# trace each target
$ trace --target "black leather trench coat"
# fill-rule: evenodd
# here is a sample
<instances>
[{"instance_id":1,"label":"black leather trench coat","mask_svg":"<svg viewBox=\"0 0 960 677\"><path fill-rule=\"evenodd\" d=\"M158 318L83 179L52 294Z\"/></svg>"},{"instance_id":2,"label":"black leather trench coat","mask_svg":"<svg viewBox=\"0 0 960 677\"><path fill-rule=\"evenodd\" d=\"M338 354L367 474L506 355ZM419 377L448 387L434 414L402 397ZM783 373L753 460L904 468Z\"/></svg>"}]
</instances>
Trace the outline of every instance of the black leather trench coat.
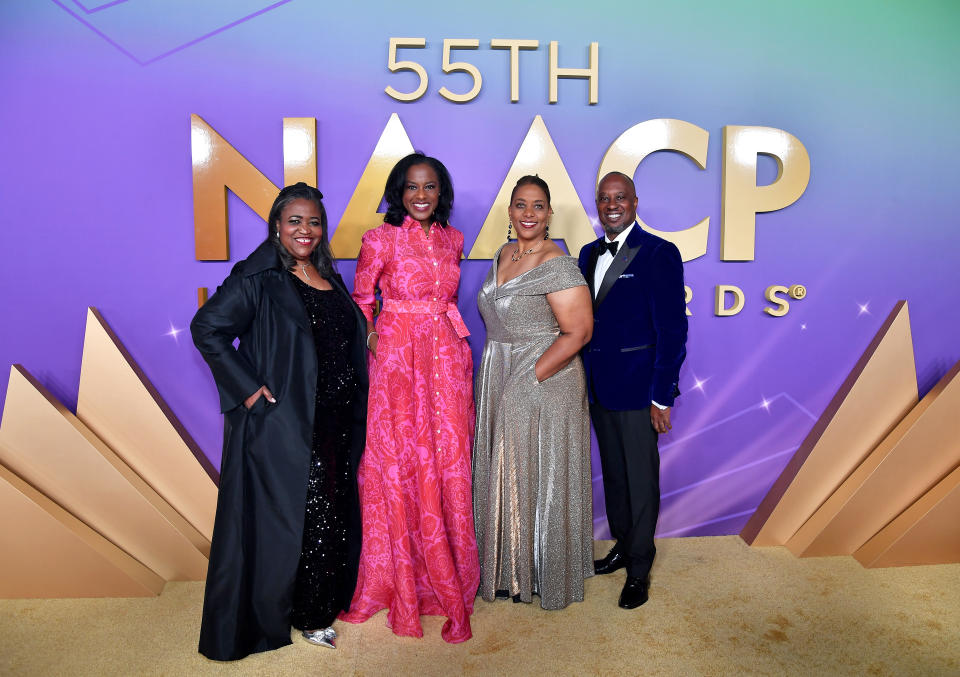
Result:
<instances>
[{"instance_id":1,"label":"black leather trench coat","mask_svg":"<svg viewBox=\"0 0 960 677\"><path fill-rule=\"evenodd\" d=\"M200 653L215 660L235 660L255 652L274 649L291 643L290 628L293 589L301 551L307 484L310 464L317 375L316 349L305 308L272 243L264 242L246 259L235 265L230 275L194 317L190 327L194 342L208 364L216 381L225 424L220 486L206 587L199 647ZM355 400L351 460L354 477L354 493L348 535L349 568L352 582L337 595L349 607L359 561L361 532L359 503L356 491L356 472L364 446L367 399L367 376L364 317L347 292L338 274L329 281L351 303L356 315L356 333L351 356L358 379L358 391ZM265 384L276 398L276 405L261 397L249 411L242 403Z\"/></svg>"}]
</instances>

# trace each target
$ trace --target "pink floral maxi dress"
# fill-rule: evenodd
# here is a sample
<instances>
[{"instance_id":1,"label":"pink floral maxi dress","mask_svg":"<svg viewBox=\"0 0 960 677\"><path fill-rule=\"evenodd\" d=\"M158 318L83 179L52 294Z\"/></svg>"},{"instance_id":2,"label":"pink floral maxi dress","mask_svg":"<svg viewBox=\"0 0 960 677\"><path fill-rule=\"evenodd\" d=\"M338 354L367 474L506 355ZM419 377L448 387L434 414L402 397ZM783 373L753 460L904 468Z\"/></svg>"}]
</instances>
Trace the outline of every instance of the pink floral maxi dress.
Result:
<instances>
[{"instance_id":1,"label":"pink floral maxi dress","mask_svg":"<svg viewBox=\"0 0 960 677\"><path fill-rule=\"evenodd\" d=\"M474 424L471 352L465 338L468 333L456 306L464 235L455 229L432 224L429 237L409 215L399 227L384 224L364 234L357 267L353 297L369 321L372 317L376 286L382 291L383 309L377 320L378 343L376 357L371 359L366 449L357 473L363 524L362 550L357 586L349 612L341 617L348 622L361 622L387 607L387 622L396 635L422 637L419 615L446 615L441 637L448 642L463 642L472 636L469 619L479 584L479 566L472 510L471 453Z\"/></svg>"}]
</instances>

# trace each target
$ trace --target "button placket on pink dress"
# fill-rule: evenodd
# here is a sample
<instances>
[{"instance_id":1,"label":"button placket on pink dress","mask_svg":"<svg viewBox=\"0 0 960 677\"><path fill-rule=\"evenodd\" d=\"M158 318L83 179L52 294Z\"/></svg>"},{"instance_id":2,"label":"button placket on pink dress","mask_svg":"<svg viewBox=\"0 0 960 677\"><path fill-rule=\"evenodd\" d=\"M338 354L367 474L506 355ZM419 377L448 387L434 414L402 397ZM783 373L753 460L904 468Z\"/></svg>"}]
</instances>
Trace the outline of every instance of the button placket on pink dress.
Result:
<instances>
[{"instance_id":1,"label":"button placket on pink dress","mask_svg":"<svg viewBox=\"0 0 960 677\"><path fill-rule=\"evenodd\" d=\"M464 337L467 333L455 305L464 237L456 229L432 224L429 236L409 216L399 228L386 224L364 234L353 296L368 319L372 319L375 286L379 286L385 303L378 321L378 353L372 361L367 446L358 474L363 520L363 546L357 590L346 620L359 623L381 609L389 608L388 622L396 634L421 637L420 614L448 616L441 635L449 642L464 641L471 636L469 618L479 581L479 568L473 524L470 455L473 433L472 356Z\"/></svg>"}]
</instances>

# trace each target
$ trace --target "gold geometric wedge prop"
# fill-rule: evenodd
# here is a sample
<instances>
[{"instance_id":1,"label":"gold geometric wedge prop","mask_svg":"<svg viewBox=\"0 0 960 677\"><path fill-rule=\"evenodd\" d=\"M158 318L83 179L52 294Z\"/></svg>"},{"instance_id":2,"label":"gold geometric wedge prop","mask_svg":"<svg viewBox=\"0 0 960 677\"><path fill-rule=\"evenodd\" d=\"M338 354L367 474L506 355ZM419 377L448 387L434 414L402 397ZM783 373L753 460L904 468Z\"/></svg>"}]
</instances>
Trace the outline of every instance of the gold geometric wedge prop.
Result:
<instances>
[{"instance_id":1,"label":"gold geometric wedge prop","mask_svg":"<svg viewBox=\"0 0 960 677\"><path fill-rule=\"evenodd\" d=\"M954 563L960 563L960 466L954 470L854 553L854 557L865 567L869 568Z\"/></svg>"},{"instance_id":2,"label":"gold geometric wedge prop","mask_svg":"<svg viewBox=\"0 0 960 677\"><path fill-rule=\"evenodd\" d=\"M204 542L194 544L207 556L209 551L217 499L217 487L211 478L219 475L143 373L96 309L88 307L76 416L114 451L145 481L200 532Z\"/></svg>"},{"instance_id":3,"label":"gold geometric wedge prop","mask_svg":"<svg viewBox=\"0 0 960 677\"><path fill-rule=\"evenodd\" d=\"M202 580L206 571L207 559L194 544L203 537L114 452L19 365L12 365L0 432L0 462L69 512L167 580Z\"/></svg>"},{"instance_id":4,"label":"gold geometric wedge prop","mask_svg":"<svg viewBox=\"0 0 960 677\"><path fill-rule=\"evenodd\" d=\"M850 555L960 464L960 362L958 362L855 470L785 545L797 556Z\"/></svg>"},{"instance_id":5,"label":"gold geometric wedge prop","mask_svg":"<svg viewBox=\"0 0 960 677\"><path fill-rule=\"evenodd\" d=\"M382 224L384 214L378 212L384 193L385 184L390 172L398 161L409 154L414 152L414 148L397 113L392 113L359 180L330 241L331 248L335 257L353 259L358 257L364 232Z\"/></svg>"},{"instance_id":6,"label":"gold geometric wedge prop","mask_svg":"<svg viewBox=\"0 0 960 677\"><path fill-rule=\"evenodd\" d=\"M812 429L763 500L740 534L747 543L756 546L784 545L918 401L918 394L907 301L899 301Z\"/></svg>"},{"instance_id":7,"label":"gold geometric wedge prop","mask_svg":"<svg viewBox=\"0 0 960 677\"><path fill-rule=\"evenodd\" d=\"M541 116L536 115L505 177L469 254L469 259L490 259L506 240L510 195L518 179L523 175L536 174L547 182L550 188L552 205L554 212L550 226L550 235L553 240L563 239L570 255L577 256L581 248L596 238L596 234L551 136Z\"/></svg>"},{"instance_id":8,"label":"gold geometric wedge prop","mask_svg":"<svg viewBox=\"0 0 960 677\"><path fill-rule=\"evenodd\" d=\"M3 517L0 538L0 598L146 597L160 594L165 580L62 508L8 469L0 464L0 513Z\"/></svg>"}]
</instances>

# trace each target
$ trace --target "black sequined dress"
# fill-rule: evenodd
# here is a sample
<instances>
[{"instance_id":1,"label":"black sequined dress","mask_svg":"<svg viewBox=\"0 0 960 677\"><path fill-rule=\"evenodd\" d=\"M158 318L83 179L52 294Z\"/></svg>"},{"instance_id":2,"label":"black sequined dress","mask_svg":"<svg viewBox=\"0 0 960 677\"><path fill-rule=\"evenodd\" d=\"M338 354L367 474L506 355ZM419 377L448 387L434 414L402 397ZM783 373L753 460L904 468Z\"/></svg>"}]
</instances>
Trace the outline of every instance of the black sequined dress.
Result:
<instances>
[{"instance_id":1,"label":"black sequined dress","mask_svg":"<svg viewBox=\"0 0 960 677\"><path fill-rule=\"evenodd\" d=\"M291 625L303 631L330 627L339 612L349 604L351 591L344 592L347 576L347 535L353 476L349 464L353 399L357 386L357 378L350 359L351 345L356 329L356 319L347 299L334 290L317 290L291 275L307 311L317 352L317 381L311 464L309 474L302 547L294 591Z\"/></svg>"}]
</instances>

